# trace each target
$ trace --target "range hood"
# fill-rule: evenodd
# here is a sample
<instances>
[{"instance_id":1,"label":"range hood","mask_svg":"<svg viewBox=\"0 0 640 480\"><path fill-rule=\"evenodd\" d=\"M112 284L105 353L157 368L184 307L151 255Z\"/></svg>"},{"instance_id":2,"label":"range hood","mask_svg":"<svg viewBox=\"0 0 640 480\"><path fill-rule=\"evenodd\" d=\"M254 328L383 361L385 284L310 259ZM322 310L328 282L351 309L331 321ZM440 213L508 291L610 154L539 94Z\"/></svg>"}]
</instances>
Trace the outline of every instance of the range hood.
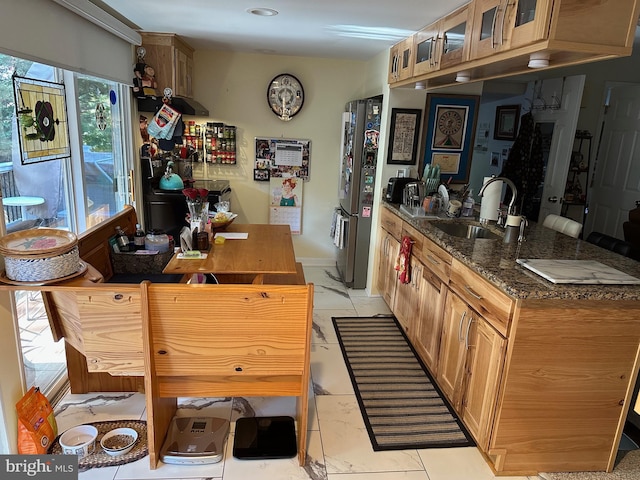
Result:
<instances>
[{"instance_id":1,"label":"range hood","mask_svg":"<svg viewBox=\"0 0 640 480\"><path fill-rule=\"evenodd\" d=\"M184 115L209 116L209 112L208 109L198 102L193 99L182 97L171 97L171 106ZM146 98L138 98L138 110L141 112L157 112L162 105L162 97L148 97Z\"/></svg>"}]
</instances>

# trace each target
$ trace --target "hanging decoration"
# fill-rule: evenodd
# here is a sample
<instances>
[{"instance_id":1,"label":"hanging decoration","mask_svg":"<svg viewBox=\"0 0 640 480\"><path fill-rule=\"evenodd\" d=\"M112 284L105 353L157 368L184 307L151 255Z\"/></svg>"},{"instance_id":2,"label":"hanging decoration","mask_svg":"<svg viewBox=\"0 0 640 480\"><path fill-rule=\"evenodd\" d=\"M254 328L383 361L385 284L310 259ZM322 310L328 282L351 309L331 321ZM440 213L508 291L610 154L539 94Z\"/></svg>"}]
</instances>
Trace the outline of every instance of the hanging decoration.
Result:
<instances>
[{"instance_id":1,"label":"hanging decoration","mask_svg":"<svg viewBox=\"0 0 640 480\"><path fill-rule=\"evenodd\" d=\"M21 156L22 165L70 157L69 140L64 85L57 83L13 75L14 94L18 127Z\"/></svg>"},{"instance_id":2,"label":"hanging decoration","mask_svg":"<svg viewBox=\"0 0 640 480\"><path fill-rule=\"evenodd\" d=\"M105 106L101 101L96 106L95 113L96 125L99 130L104 131L107 127L107 110Z\"/></svg>"}]
</instances>

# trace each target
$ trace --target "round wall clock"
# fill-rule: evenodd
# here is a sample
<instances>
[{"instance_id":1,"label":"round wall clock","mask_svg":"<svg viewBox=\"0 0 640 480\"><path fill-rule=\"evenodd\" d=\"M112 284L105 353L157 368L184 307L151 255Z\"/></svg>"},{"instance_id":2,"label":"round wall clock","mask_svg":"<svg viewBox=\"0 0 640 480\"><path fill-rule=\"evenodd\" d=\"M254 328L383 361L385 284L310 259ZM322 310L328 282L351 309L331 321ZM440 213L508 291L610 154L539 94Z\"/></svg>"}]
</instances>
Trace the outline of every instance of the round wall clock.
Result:
<instances>
[{"instance_id":1,"label":"round wall clock","mask_svg":"<svg viewBox=\"0 0 640 480\"><path fill-rule=\"evenodd\" d=\"M300 111L304 102L304 91L301 82L294 76L290 74L279 74L270 82L267 91L267 100L272 111L276 115L283 121L288 121Z\"/></svg>"}]
</instances>

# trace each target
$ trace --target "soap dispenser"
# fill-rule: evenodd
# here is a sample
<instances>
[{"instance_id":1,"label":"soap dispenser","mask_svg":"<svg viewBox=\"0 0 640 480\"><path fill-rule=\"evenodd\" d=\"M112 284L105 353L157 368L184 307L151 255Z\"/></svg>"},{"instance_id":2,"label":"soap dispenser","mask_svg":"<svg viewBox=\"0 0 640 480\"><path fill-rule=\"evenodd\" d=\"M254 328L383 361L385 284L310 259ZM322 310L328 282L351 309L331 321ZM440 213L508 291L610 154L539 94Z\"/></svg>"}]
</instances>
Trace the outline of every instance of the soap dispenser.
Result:
<instances>
[{"instance_id":1,"label":"soap dispenser","mask_svg":"<svg viewBox=\"0 0 640 480\"><path fill-rule=\"evenodd\" d=\"M473 196L473 190L469 188L469 190L463 201L462 210L462 216L469 217L473 216L473 212L475 204Z\"/></svg>"}]
</instances>

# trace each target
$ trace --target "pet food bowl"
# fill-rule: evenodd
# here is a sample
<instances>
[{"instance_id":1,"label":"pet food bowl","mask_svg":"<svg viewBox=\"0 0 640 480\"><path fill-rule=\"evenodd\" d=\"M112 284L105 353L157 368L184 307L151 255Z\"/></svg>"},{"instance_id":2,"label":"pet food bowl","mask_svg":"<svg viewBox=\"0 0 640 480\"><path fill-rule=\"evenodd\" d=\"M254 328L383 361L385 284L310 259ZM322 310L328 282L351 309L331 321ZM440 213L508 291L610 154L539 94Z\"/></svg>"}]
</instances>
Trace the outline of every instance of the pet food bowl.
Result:
<instances>
[{"instance_id":1,"label":"pet food bowl","mask_svg":"<svg viewBox=\"0 0 640 480\"><path fill-rule=\"evenodd\" d=\"M138 434L136 430L131 428L116 428L106 433L101 439L100 444L105 453L111 456L117 456L126 454L133 448L138 438Z\"/></svg>"},{"instance_id":2,"label":"pet food bowl","mask_svg":"<svg viewBox=\"0 0 640 480\"><path fill-rule=\"evenodd\" d=\"M95 448L95 441L98 434L97 428L91 425L81 425L70 428L60 436L59 441L63 454L72 455L77 455L81 458L93 453Z\"/></svg>"}]
</instances>

